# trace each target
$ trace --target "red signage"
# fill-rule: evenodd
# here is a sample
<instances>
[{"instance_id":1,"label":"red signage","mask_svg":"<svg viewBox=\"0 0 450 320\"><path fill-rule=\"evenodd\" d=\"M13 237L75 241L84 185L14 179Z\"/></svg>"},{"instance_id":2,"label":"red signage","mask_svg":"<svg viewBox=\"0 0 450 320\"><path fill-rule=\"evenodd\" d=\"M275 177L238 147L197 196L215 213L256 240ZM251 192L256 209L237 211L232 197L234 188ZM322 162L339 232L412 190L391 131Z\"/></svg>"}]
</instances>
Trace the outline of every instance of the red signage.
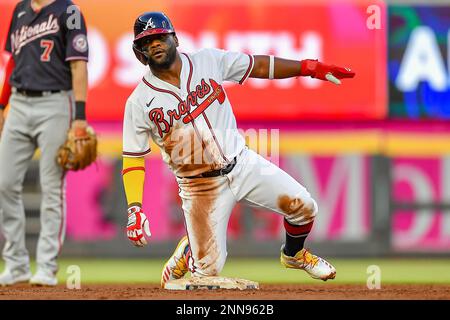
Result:
<instances>
[{"instance_id":1,"label":"red signage","mask_svg":"<svg viewBox=\"0 0 450 320\"><path fill-rule=\"evenodd\" d=\"M387 108L386 95L386 25L382 24L380 29L373 29L368 25L371 18L370 6L379 7L382 23L385 17L385 6L381 0L341 1L283 1L279 3L271 1L244 2L232 1L179 1L166 3L161 1L137 0L131 2L117 0L99 1L77 0L87 20L90 46L88 116L92 120L121 120L126 99L140 80L146 69L135 57L131 48L133 21L142 11L164 11L171 19L180 41L179 51L190 52L205 47L215 47L254 54L272 54L279 57L298 60L308 58L316 58L323 62L352 68L356 73L355 79L345 80L341 86L308 78L296 78L281 80L248 79L243 85L223 84L238 119L259 120L334 119L379 119L385 117ZM5 13L4 6L12 2L1 2L0 11ZM0 25L1 31L5 30L4 25Z\"/></svg>"}]
</instances>

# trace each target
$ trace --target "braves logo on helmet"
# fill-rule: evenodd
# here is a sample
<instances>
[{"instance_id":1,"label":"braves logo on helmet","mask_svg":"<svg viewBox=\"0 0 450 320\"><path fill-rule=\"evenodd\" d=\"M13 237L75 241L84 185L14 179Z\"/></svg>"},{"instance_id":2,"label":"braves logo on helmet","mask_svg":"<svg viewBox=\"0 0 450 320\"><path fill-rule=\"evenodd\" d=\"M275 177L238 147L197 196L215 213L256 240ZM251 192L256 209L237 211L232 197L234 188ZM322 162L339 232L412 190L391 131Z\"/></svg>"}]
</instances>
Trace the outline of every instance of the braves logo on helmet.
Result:
<instances>
[{"instance_id":1,"label":"braves logo on helmet","mask_svg":"<svg viewBox=\"0 0 450 320\"><path fill-rule=\"evenodd\" d=\"M149 26L151 28L155 28L155 24L153 22L151 17L147 22L146 26L143 29L143 31L148 30Z\"/></svg>"}]
</instances>

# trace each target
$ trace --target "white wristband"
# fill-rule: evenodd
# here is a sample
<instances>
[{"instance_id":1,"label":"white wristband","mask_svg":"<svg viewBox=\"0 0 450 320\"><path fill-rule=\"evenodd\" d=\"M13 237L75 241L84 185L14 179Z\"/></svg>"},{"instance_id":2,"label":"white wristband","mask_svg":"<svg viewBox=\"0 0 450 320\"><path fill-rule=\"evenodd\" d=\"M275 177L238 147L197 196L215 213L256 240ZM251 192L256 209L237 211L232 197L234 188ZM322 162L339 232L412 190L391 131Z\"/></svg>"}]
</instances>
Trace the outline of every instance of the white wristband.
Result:
<instances>
[{"instance_id":1,"label":"white wristband","mask_svg":"<svg viewBox=\"0 0 450 320\"><path fill-rule=\"evenodd\" d=\"M270 58L269 61L269 79L274 79L274 57L275 56L271 55L268 57Z\"/></svg>"}]
</instances>

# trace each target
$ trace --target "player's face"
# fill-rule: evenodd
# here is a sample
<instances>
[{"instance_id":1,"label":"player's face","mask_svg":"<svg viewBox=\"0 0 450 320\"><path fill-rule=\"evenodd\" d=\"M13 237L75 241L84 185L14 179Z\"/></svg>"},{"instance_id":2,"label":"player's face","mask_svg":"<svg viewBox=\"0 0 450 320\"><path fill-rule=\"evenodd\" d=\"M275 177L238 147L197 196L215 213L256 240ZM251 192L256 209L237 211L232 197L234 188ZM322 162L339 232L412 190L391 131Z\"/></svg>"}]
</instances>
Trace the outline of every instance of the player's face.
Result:
<instances>
[{"instance_id":1,"label":"player's face","mask_svg":"<svg viewBox=\"0 0 450 320\"><path fill-rule=\"evenodd\" d=\"M145 38L142 45L145 52L147 52L149 59L148 63L150 67L160 69L168 69L172 65L176 58L176 48L178 44L177 38L172 34L158 34Z\"/></svg>"}]
</instances>

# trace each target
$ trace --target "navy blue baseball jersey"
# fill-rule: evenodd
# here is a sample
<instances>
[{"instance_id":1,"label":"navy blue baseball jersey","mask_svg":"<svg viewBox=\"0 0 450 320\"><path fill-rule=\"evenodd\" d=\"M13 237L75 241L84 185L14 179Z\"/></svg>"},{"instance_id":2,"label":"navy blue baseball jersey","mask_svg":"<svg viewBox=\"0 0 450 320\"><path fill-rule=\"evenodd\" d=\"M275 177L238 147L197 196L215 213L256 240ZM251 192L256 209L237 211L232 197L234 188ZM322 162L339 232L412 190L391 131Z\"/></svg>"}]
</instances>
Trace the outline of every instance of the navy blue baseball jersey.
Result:
<instances>
[{"instance_id":1,"label":"navy blue baseball jersey","mask_svg":"<svg viewBox=\"0 0 450 320\"><path fill-rule=\"evenodd\" d=\"M13 13L6 43L5 50L13 54L15 67L9 80L12 87L21 89L46 91L51 90L72 90L72 80L70 66L70 60L88 60L88 46L86 26L84 18L79 10L68 0L56 0L36 12L31 6L31 0L23 0L18 3Z\"/></svg>"}]
</instances>

